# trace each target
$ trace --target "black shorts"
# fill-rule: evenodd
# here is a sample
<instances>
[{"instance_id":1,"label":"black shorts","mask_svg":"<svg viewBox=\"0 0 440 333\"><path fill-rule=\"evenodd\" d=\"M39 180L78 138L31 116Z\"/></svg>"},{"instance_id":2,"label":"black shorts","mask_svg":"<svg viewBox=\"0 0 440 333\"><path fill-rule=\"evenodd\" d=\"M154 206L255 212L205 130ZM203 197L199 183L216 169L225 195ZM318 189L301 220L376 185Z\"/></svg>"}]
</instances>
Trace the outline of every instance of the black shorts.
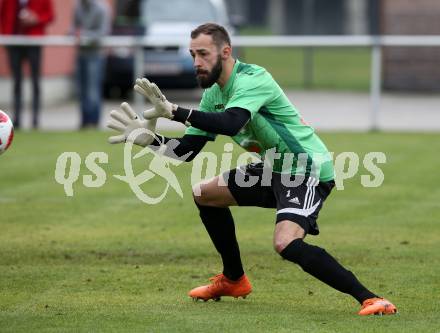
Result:
<instances>
[{"instance_id":1,"label":"black shorts","mask_svg":"<svg viewBox=\"0 0 440 333\"><path fill-rule=\"evenodd\" d=\"M269 171L264 173L263 163L257 163L244 166L229 171L223 174L223 178L227 184L230 191L239 206L254 206L268 208L276 208L277 212L276 217L276 223L285 220L289 220L298 224L305 230L306 234L316 235L320 233L316 222L323 203L330 193L335 184L334 181L323 182L311 177L283 175Z\"/></svg>"}]
</instances>

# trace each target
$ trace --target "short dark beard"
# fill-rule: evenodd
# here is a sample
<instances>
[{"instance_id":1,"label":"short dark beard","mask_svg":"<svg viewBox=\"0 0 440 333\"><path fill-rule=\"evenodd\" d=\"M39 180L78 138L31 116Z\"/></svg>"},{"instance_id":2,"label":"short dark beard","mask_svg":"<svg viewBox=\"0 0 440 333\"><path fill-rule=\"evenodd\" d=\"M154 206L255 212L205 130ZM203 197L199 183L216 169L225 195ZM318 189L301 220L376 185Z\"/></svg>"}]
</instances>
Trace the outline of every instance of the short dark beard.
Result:
<instances>
[{"instance_id":1,"label":"short dark beard","mask_svg":"<svg viewBox=\"0 0 440 333\"><path fill-rule=\"evenodd\" d=\"M212 85L218 81L222 72L222 60L220 55L218 55L217 61L213 68L212 68L211 72L202 71L198 71L196 74L197 81L201 88L205 89L211 87ZM207 74L206 78L203 78L199 76L200 73L205 74Z\"/></svg>"}]
</instances>

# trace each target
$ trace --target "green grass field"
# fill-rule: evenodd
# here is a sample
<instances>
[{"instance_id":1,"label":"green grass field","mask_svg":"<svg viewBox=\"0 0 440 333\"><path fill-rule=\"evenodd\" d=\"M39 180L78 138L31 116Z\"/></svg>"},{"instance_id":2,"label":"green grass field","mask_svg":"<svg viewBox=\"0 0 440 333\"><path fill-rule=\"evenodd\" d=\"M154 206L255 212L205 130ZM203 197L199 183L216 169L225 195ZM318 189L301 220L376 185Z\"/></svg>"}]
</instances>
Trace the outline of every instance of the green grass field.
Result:
<instances>
[{"instance_id":1,"label":"green grass field","mask_svg":"<svg viewBox=\"0 0 440 333\"><path fill-rule=\"evenodd\" d=\"M244 62L257 64L266 68L283 88L308 89L316 89L354 91L368 91L370 83L370 64L371 52L369 48L365 47L319 47L311 48L312 53L306 53L304 48L296 47L244 47L239 49L238 56ZM259 36L264 35L271 35L271 31L265 28L247 27L240 31L240 35L255 35ZM304 58L310 55L310 59L312 70L309 87L305 84L304 75L304 69L305 65Z\"/></svg>"},{"instance_id":2,"label":"green grass field","mask_svg":"<svg viewBox=\"0 0 440 333\"><path fill-rule=\"evenodd\" d=\"M310 277L292 264L282 260L272 249L271 240L274 223L274 211L255 208L233 208L245 269L254 285L254 292L247 300L224 299L220 302L193 302L187 296L188 290L202 283L221 269L219 259L200 221L191 197L189 176L192 164L174 167L184 192L183 200L172 190L164 201L154 206L144 204L135 197L128 186L111 175L123 174L122 147L106 145L107 132L49 133L19 132L10 151L0 157L0 332L107 332L111 331L148 332L439 332L440 252L438 149L439 134L363 134L329 133L321 135L332 152L355 151L362 155L370 151L384 151L388 162L382 166L386 180L380 188L362 188L359 175L345 183L345 191L334 191L320 215L321 236L306 239L325 248L356 274L371 289L392 300L401 311L397 316L361 317L356 314L360 306L350 297L337 292ZM104 151L109 155L109 163L103 167L107 174L107 182L101 188L87 188L82 183L82 175L91 173L84 167L74 190L74 197L66 197L62 186L54 181L56 158L64 151L77 151L84 160L89 152ZM164 185L161 179L153 179L143 186L149 194L160 193ZM204 148L221 154L225 140L219 140Z\"/></svg>"},{"instance_id":3,"label":"green grass field","mask_svg":"<svg viewBox=\"0 0 440 333\"><path fill-rule=\"evenodd\" d=\"M313 73L310 87L304 87L304 60L305 54L303 48L253 48L243 48L239 56L244 62L258 64L266 68L283 88L301 88L335 90L366 91L369 89L370 75L370 52L368 48L314 48L312 54Z\"/></svg>"}]
</instances>

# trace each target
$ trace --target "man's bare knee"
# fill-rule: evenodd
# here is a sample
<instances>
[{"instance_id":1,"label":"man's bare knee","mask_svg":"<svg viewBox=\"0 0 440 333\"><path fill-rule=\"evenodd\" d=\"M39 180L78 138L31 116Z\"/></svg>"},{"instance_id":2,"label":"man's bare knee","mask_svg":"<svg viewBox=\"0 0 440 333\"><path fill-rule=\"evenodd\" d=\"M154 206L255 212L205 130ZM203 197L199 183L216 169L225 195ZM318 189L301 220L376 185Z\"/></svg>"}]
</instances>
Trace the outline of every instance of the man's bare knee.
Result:
<instances>
[{"instance_id":1,"label":"man's bare knee","mask_svg":"<svg viewBox=\"0 0 440 333\"><path fill-rule=\"evenodd\" d=\"M288 220L284 220L277 223L275 229L273 241L274 250L278 253L281 253L290 243L296 239L303 238L305 237L305 232L303 228L297 224L293 222Z\"/></svg>"},{"instance_id":2,"label":"man's bare knee","mask_svg":"<svg viewBox=\"0 0 440 333\"><path fill-rule=\"evenodd\" d=\"M205 206L222 207L226 207L234 205L235 201L229 191L222 178L216 177L206 182L202 182L197 184L193 187L193 193L194 201L199 205Z\"/></svg>"},{"instance_id":3,"label":"man's bare knee","mask_svg":"<svg viewBox=\"0 0 440 333\"><path fill-rule=\"evenodd\" d=\"M204 184L196 184L192 189L194 201L199 205L204 206L211 206L211 204L214 200L210 198L210 194L205 187Z\"/></svg>"},{"instance_id":4,"label":"man's bare knee","mask_svg":"<svg viewBox=\"0 0 440 333\"><path fill-rule=\"evenodd\" d=\"M273 243L274 249L275 251L280 254L290 243L296 239L303 238L301 237L298 237L294 238L276 239L274 239L274 245Z\"/></svg>"}]
</instances>

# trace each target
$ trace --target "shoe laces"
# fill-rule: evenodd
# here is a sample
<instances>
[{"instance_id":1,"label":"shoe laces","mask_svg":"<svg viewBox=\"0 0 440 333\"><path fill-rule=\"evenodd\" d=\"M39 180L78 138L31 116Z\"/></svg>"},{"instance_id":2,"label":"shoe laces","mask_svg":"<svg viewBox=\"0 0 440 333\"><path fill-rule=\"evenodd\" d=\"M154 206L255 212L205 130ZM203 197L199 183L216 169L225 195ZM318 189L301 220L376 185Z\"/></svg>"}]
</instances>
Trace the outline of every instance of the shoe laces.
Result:
<instances>
[{"instance_id":1,"label":"shoe laces","mask_svg":"<svg viewBox=\"0 0 440 333\"><path fill-rule=\"evenodd\" d=\"M225 276L221 273L209 278L209 279L215 287L216 286L220 286L225 279Z\"/></svg>"},{"instance_id":2,"label":"shoe laces","mask_svg":"<svg viewBox=\"0 0 440 333\"><path fill-rule=\"evenodd\" d=\"M384 299L382 298L372 298L365 300L362 305L362 308L364 308L368 306L373 305L375 302L380 301L384 301Z\"/></svg>"}]
</instances>

